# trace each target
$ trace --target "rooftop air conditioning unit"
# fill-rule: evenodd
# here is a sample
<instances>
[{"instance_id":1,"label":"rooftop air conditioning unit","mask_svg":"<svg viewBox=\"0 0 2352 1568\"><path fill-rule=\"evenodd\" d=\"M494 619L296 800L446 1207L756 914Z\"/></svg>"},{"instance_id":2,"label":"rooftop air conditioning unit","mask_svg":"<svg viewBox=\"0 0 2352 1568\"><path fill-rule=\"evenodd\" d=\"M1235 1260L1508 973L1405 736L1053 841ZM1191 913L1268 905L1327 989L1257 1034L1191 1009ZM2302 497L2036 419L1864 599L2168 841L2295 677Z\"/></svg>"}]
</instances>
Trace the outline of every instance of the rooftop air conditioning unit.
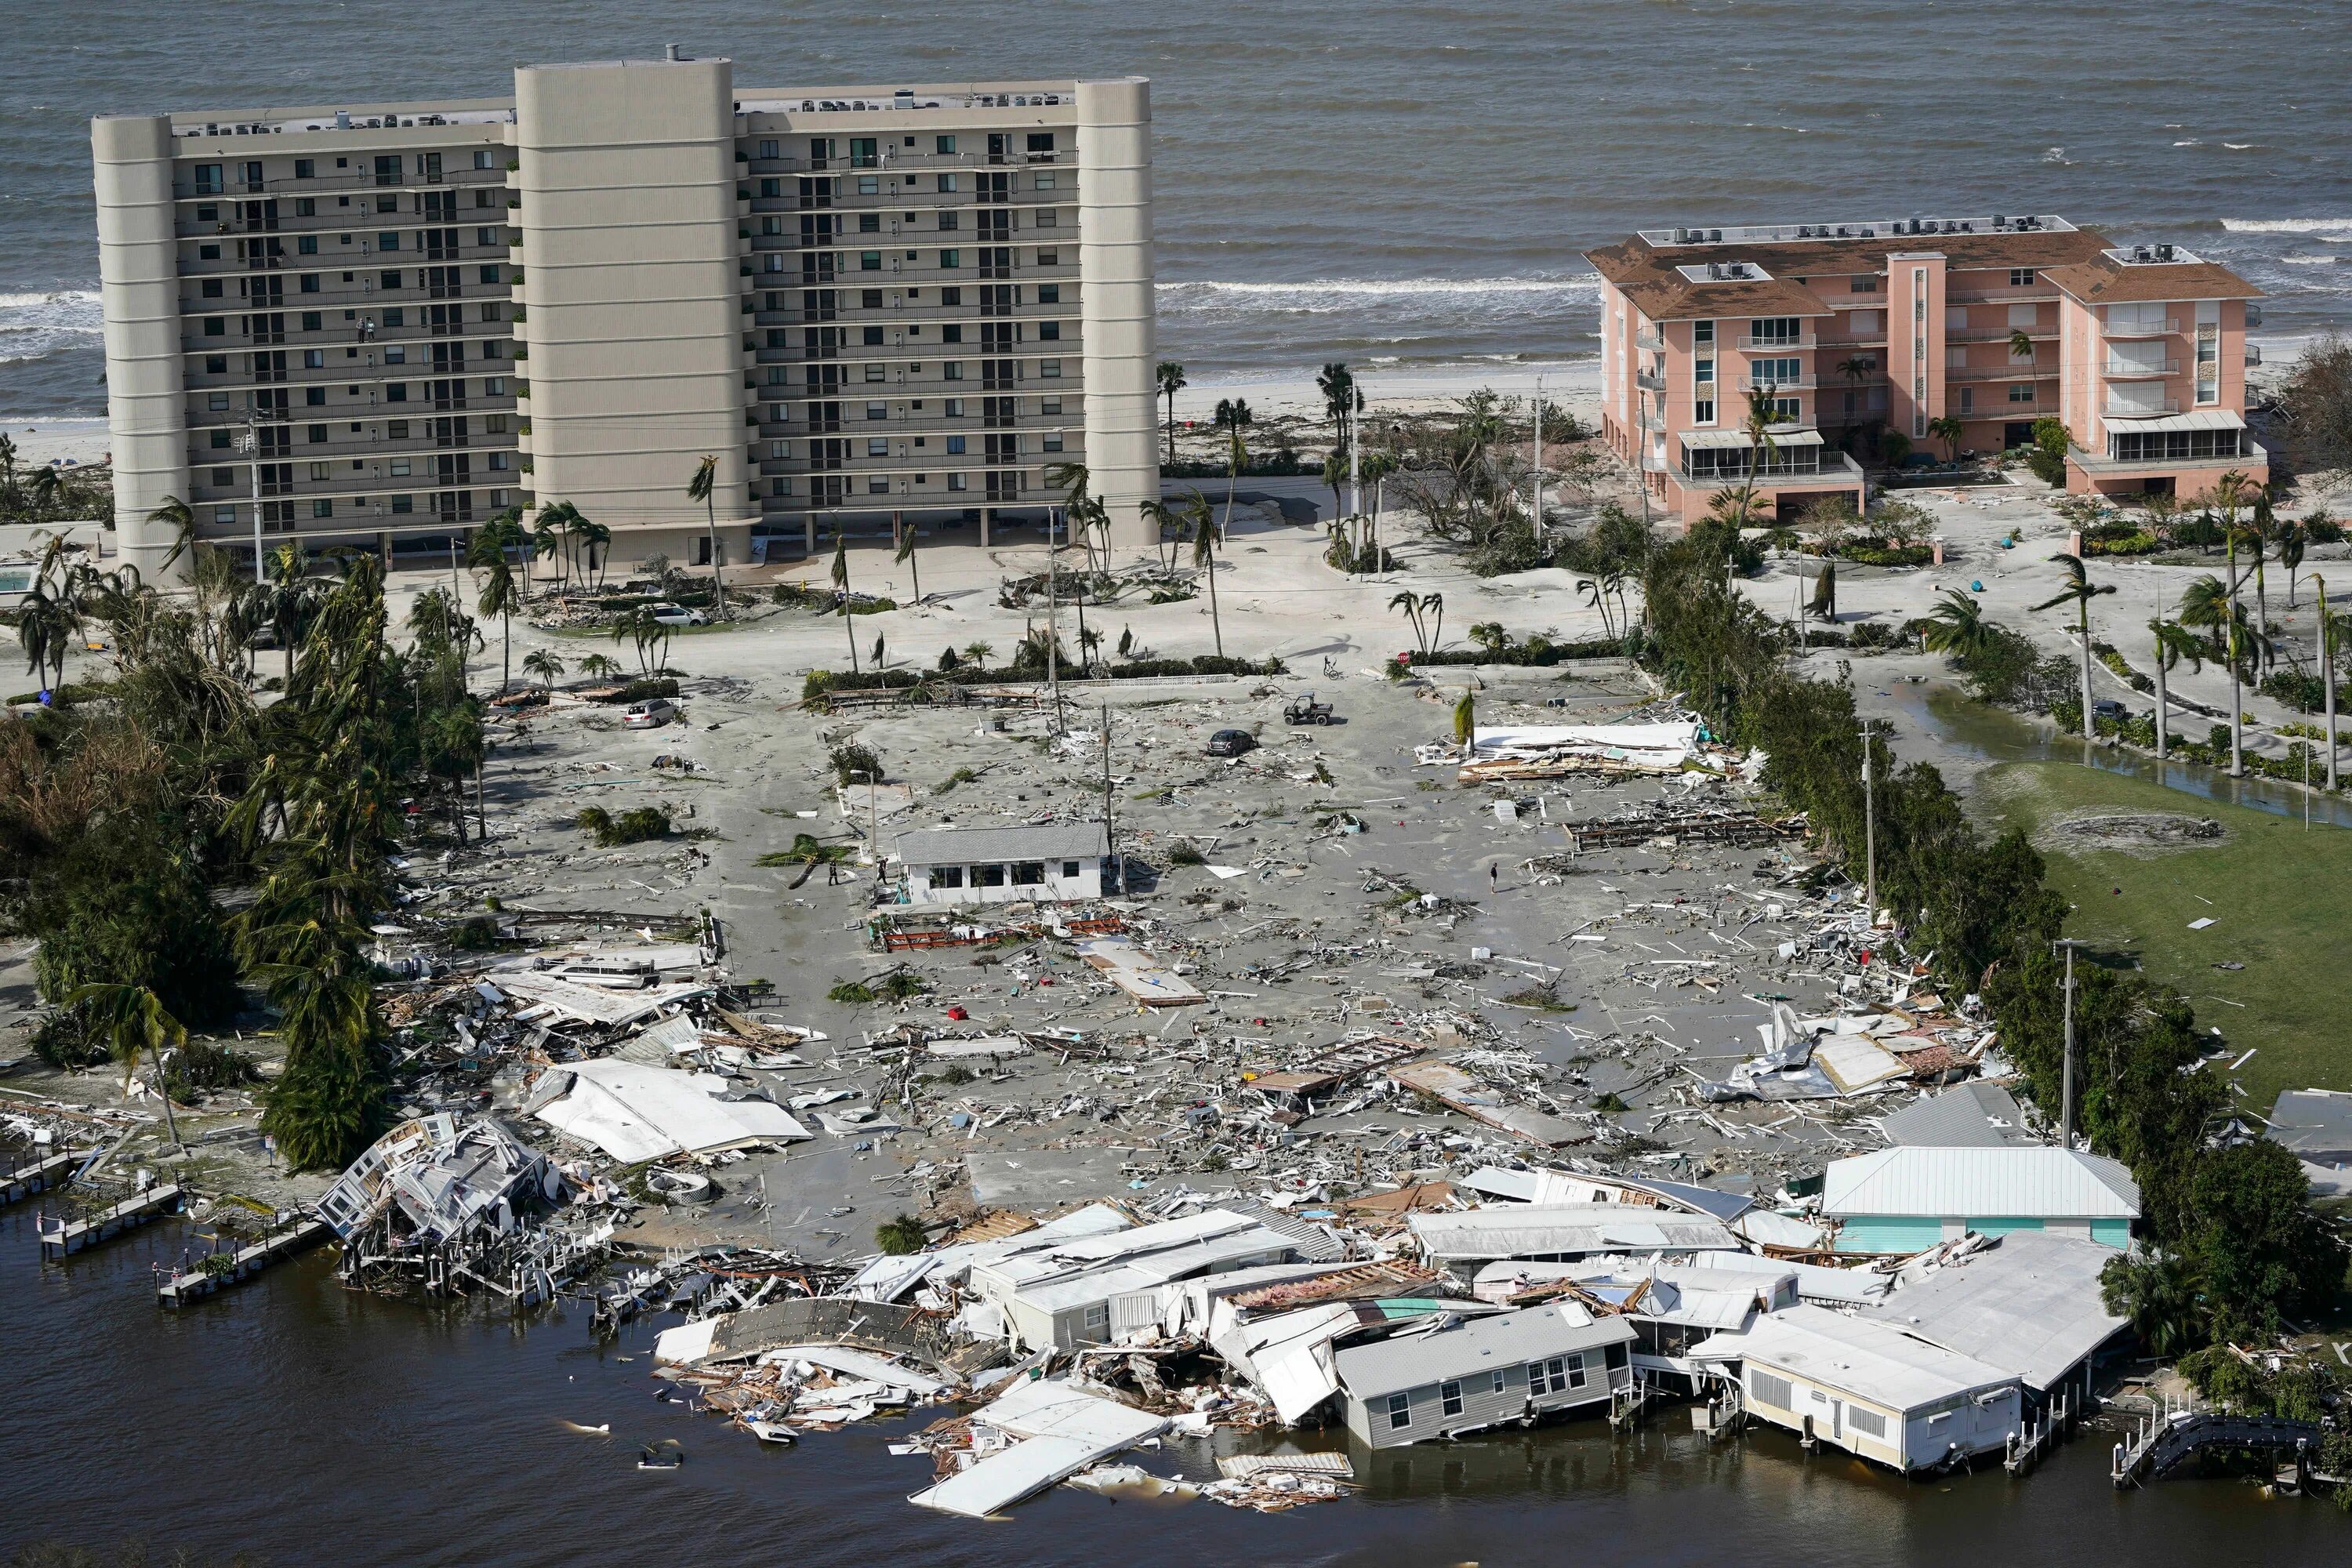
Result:
<instances>
[{"instance_id":1,"label":"rooftop air conditioning unit","mask_svg":"<svg viewBox=\"0 0 2352 1568\"><path fill-rule=\"evenodd\" d=\"M1709 243L1721 243L1723 237L1723 231L1712 228L1707 231L1707 238Z\"/></svg>"},{"instance_id":2,"label":"rooftop air conditioning unit","mask_svg":"<svg viewBox=\"0 0 2352 1568\"><path fill-rule=\"evenodd\" d=\"M2176 250L2172 244L2167 243L2156 246L2156 257L2159 261L2170 262L2175 259Z\"/></svg>"}]
</instances>

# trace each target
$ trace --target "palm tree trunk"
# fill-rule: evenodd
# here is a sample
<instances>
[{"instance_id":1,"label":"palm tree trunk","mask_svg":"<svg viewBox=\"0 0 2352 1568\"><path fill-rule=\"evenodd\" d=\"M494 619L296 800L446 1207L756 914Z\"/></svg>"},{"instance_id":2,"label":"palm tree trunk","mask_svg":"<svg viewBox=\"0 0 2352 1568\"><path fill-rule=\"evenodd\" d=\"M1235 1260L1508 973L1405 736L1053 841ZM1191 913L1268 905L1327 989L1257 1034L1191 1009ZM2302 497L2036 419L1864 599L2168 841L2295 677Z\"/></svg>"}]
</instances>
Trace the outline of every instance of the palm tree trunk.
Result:
<instances>
[{"instance_id":1,"label":"palm tree trunk","mask_svg":"<svg viewBox=\"0 0 2352 1568\"><path fill-rule=\"evenodd\" d=\"M859 672L854 617L850 615L850 602L845 591L841 610L848 642L854 676Z\"/></svg>"},{"instance_id":2,"label":"palm tree trunk","mask_svg":"<svg viewBox=\"0 0 2352 1568\"><path fill-rule=\"evenodd\" d=\"M720 553L715 528L715 493L706 497L708 538L709 542L714 588L714 610L719 616L725 614L723 582L720 570Z\"/></svg>"},{"instance_id":3,"label":"palm tree trunk","mask_svg":"<svg viewBox=\"0 0 2352 1568\"><path fill-rule=\"evenodd\" d=\"M511 630L511 611L502 612L502 648L501 691L502 695L510 689Z\"/></svg>"},{"instance_id":4,"label":"palm tree trunk","mask_svg":"<svg viewBox=\"0 0 2352 1568\"><path fill-rule=\"evenodd\" d=\"M2231 777L2243 777L2240 664L2241 656L2234 527L2229 530L2228 576L2231 584L2226 612L2228 618L2228 659L2231 679Z\"/></svg>"},{"instance_id":5,"label":"palm tree trunk","mask_svg":"<svg viewBox=\"0 0 2352 1568\"><path fill-rule=\"evenodd\" d=\"M2082 721L2086 742L2095 740L2091 679L2091 654L2087 608L2088 597L2078 600L2078 628L2080 640L2081 671Z\"/></svg>"},{"instance_id":6,"label":"palm tree trunk","mask_svg":"<svg viewBox=\"0 0 2352 1568\"><path fill-rule=\"evenodd\" d=\"M1215 575L1215 558L1213 545L1204 561L1204 569L1207 575L1213 618L1213 627L1217 655L1222 658L1223 655L1222 637L1221 618L1219 614ZM1229 501L1228 517L1231 513Z\"/></svg>"}]
</instances>

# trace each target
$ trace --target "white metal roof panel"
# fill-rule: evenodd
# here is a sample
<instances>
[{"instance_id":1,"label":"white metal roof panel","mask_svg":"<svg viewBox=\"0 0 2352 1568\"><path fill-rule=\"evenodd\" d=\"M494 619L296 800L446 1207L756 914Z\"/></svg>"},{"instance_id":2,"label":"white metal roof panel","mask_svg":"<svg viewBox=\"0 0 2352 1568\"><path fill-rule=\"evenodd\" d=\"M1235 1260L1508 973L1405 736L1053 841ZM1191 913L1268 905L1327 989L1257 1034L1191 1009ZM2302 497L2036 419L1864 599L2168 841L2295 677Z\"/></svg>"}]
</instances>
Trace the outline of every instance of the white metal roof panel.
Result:
<instances>
[{"instance_id":1,"label":"white metal roof panel","mask_svg":"<svg viewBox=\"0 0 2352 1568\"><path fill-rule=\"evenodd\" d=\"M2112 1159L2049 1146L2000 1147L1895 1146L1829 1164L1822 1212L1832 1217L1875 1216L2064 1218L2137 1218L2140 1212L2139 1191L2126 1167Z\"/></svg>"},{"instance_id":2,"label":"white metal roof panel","mask_svg":"<svg viewBox=\"0 0 2352 1568\"><path fill-rule=\"evenodd\" d=\"M1343 1349L1337 1353L1336 1367L1340 1383L1356 1397L1371 1400L1397 1392L1546 1358L1629 1342L1636 1336L1632 1323L1618 1316L1597 1321L1580 1305L1556 1303L1528 1310L1490 1314L1429 1331L1401 1334L1370 1344Z\"/></svg>"},{"instance_id":3,"label":"white metal roof panel","mask_svg":"<svg viewBox=\"0 0 2352 1568\"><path fill-rule=\"evenodd\" d=\"M2017 1373L2036 1390L2048 1390L2129 1321L2105 1310L2098 1277L2116 1250L2083 1237L2040 1232L2014 1232L1971 1254L1950 1261L1864 1310L1871 1318L1953 1352Z\"/></svg>"},{"instance_id":4,"label":"white metal roof panel","mask_svg":"<svg viewBox=\"0 0 2352 1568\"><path fill-rule=\"evenodd\" d=\"M1717 1333L1689 1351L1694 1361L1738 1361L1796 1375L1872 1404L1904 1412L2017 1382L2016 1374L1911 1337L1885 1323L1806 1304L1760 1317L1744 1331Z\"/></svg>"}]
</instances>

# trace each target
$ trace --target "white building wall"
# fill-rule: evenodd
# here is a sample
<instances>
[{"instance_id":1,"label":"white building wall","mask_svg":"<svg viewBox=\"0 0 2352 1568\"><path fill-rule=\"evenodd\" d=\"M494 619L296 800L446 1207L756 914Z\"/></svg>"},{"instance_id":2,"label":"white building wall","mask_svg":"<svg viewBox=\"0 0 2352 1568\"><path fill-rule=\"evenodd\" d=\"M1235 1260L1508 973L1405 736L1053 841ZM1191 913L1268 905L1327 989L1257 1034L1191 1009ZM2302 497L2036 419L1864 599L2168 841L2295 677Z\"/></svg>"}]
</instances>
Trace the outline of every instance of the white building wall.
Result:
<instances>
[{"instance_id":1,"label":"white building wall","mask_svg":"<svg viewBox=\"0 0 2352 1568\"><path fill-rule=\"evenodd\" d=\"M1011 881L1012 863L998 863L997 868L1004 873L1004 882L996 886L976 886L973 876L980 868L968 865L956 868L963 873L962 887L939 887L931 880L939 867L909 867L906 873L909 902L957 905L984 905L1038 900L1077 901L1102 898L1102 857L1078 857L1079 873L1075 877L1063 874L1067 857L1044 861L1045 879L1042 884L1015 885Z\"/></svg>"},{"instance_id":2,"label":"white building wall","mask_svg":"<svg viewBox=\"0 0 2352 1568\"><path fill-rule=\"evenodd\" d=\"M148 524L147 515L168 500L188 500L190 492L174 205L172 121L168 115L100 116L92 124L94 177L118 540L123 559L152 581L174 542L171 530ZM192 562L184 556L173 572L184 580Z\"/></svg>"},{"instance_id":3,"label":"white building wall","mask_svg":"<svg viewBox=\"0 0 2352 1568\"><path fill-rule=\"evenodd\" d=\"M1082 331L1086 352L1086 449L1091 489L1108 509L1115 543L1128 549L1152 548L1159 528L1143 518L1139 507L1160 497L1154 297L1154 242L1151 203L1150 83L1141 78L1077 83Z\"/></svg>"}]
</instances>

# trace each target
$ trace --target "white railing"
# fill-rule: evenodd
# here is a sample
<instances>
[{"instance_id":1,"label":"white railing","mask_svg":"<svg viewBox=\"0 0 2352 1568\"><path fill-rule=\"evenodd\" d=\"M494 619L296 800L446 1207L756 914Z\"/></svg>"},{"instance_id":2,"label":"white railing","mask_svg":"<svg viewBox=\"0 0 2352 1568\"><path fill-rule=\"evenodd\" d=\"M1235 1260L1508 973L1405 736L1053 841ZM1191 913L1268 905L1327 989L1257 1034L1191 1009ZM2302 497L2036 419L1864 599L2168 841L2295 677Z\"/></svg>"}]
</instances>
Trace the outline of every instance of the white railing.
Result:
<instances>
[{"instance_id":1,"label":"white railing","mask_svg":"<svg viewBox=\"0 0 2352 1568\"><path fill-rule=\"evenodd\" d=\"M2102 334L2111 337L2144 337L2179 334L2179 318L2167 318L2158 321L2119 321L2111 319L2102 322Z\"/></svg>"},{"instance_id":2,"label":"white railing","mask_svg":"<svg viewBox=\"0 0 2352 1568\"><path fill-rule=\"evenodd\" d=\"M2137 378L2151 378L2179 374L2180 362L2170 358L2156 361L2140 362L2111 358L2102 366L2102 374L2113 379Z\"/></svg>"}]
</instances>

